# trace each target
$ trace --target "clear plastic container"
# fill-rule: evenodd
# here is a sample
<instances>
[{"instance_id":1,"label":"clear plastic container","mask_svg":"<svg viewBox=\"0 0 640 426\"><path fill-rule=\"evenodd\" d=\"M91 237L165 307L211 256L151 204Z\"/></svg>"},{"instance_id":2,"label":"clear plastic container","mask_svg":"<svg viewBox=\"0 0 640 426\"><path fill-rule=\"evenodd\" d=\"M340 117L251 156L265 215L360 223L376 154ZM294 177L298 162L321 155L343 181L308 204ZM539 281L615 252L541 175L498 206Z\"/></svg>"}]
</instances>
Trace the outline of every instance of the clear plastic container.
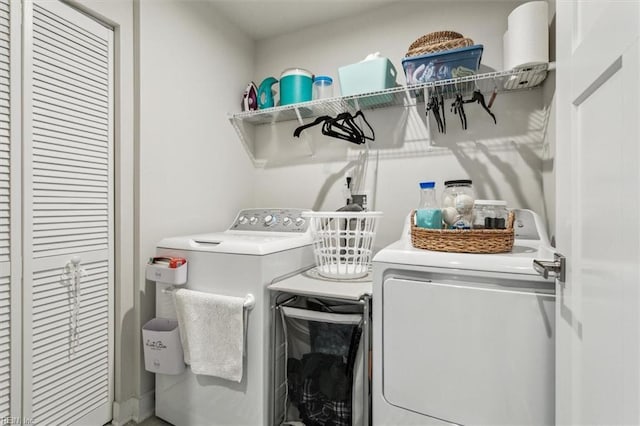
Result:
<instances>
[{"instance_id":1,"label":"clear plastic container","mask_svg":"<svg viewBox=\"0 0 640 426\"><path fill-rule=\"evenodd\" d=\"M416 226L423 228L434 229L441 229L442 225L442 218L441 211L436 200L435 187L435 182L431 181L426 182L420 182L420 186L421 190L419 207L416 211Z\"/></svg>"},{"instance_id":2,"label":"clear plastic container","mask_svg":"<svg viewBox=\"0 0 640 426\"><path fill-rule=\"evenodd\" d=\"M498 200L476 200L474 204L474 210L473 229L506 229L508 213L506 206L507 205L506 201Z\"/></svg>"},{"instance_id":3,"label":"clear plastic container","mask_svg":"<svg viewBox=\"0 0 640 426\"><path fill-rule=\"evenodd\" d=\"M471 229L473 222L473 209L475 198L475 192L473 188L471 180L452 180L450 181L445 181L445 188L442 195L442 216L445 223L449 228L462 229Z\"/></svg>"},{"instance_id":4,"label":"clear plastic container","mask_svg":"<svg viewBox=\"0 0 640 426\"><path fill-rule=\"evenodd\" d=\"M313 99L324 99L333 97L333 79L328 76L315 76L313 82Z\"/></svg>"}]
</instances>

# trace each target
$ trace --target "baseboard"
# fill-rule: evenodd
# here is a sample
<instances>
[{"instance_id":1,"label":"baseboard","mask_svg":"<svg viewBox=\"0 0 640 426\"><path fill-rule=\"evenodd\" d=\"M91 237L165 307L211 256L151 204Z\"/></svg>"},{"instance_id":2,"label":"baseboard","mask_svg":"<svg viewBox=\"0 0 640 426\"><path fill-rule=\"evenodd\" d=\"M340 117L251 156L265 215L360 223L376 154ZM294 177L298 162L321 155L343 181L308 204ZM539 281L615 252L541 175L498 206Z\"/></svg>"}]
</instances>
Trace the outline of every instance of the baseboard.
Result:
<instances>
[{"instance_id":1,"label":"baseboard","mask_svg":"<svg viewBox=\"0 0 640 426\"><path fill-rule=\"evenodd\" d=\"M144 420L154 415L155 411L155 391L151 390L142 395L138 400L137 408L134 419L137 423L141 423Z\"/></svg>"},{"instance_id":2,"label":"baseboard","mask_svg":"<svg viewBox=\"0 0 640 426\"><path fill-rule=\"evenodd\" d=\"M113 407L113 415L112 426L123 426L129 422L132 421L139 423L153 415L155 410L155 404L154 391L150 391L138 398L131 398L123 402L114 402Z\"/></svg>"},{"instance_id":3,"label":"baseboard","mask_svg":"<svg viewBox=\"0 0 640 426\"><path fill-rule=\"evenodd\" d=\"M133 420L134 407L137 405L137 398L131 398L123 402L116 401L113 405L112 424L114 426L122 426L129 422Z\"/></svg>"}]
</instances>

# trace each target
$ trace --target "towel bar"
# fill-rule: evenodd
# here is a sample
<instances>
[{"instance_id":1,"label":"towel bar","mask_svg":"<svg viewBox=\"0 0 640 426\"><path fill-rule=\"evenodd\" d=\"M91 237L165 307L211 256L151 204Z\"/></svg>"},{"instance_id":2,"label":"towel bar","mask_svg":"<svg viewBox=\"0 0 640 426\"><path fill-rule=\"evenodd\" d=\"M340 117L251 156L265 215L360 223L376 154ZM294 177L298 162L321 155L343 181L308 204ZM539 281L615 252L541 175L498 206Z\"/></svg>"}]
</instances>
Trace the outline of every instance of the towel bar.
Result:
<instances>
[{"instance_id":1,"label":"towel bar","mask_svg":"<svg viewBox=\"0 0 640 426\"><path fill-rule=\"evenodd\" d=\"M243 306L245 310L251 310L255 306L256 300L254 295L250 293L245 296L245 297ZM165 294L173 294L176 290L180 289L179 288L172 286L170 287L161 289L161 292Z\"/></svg>"}]
</instances>

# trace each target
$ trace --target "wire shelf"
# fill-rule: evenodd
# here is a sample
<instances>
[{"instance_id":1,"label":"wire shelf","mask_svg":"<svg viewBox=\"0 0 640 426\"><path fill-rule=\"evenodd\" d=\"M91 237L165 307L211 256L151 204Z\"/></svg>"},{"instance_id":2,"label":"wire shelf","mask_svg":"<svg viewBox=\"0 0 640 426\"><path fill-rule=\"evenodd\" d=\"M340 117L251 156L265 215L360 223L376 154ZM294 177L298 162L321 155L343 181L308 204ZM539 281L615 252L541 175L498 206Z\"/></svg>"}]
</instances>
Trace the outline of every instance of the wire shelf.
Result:
<instances>
[{"instance_id":1,"label":"wire shelf","mask_svg":"<svg viewBox=\"0 0 640 426\"><path fill-rule=\"evenodd\" d=\"M436 81L407 86L400 86L379 91L349 96L316 100L307 102L252 111L229 114L229 119L252 159L257 164L251 148L254 146L252 126L295 120L302 123L304 119L327 115L333 116L346 111L367 110L400 106L405 107L414 106L424 101L424 96L430 94L441 95L445 98L453 98L458 94L467 95L477 89L484 93L514 91L534 88L545 80L549 71L555 69L555 63L549 63L524 68L476 74L462 77Z\"/></svg>"}]
</instances>

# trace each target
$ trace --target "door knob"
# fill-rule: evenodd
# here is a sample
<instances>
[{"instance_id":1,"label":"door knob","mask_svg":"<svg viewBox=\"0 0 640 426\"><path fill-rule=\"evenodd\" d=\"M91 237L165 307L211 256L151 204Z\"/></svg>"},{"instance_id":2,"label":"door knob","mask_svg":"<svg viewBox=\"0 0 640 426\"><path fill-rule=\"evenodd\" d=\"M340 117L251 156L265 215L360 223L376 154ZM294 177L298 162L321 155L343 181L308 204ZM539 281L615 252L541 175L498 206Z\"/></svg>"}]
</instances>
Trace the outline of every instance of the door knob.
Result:
<instances>
[{"instance_id":1,"label":"door knob","mask_svg":"<svg viewBox=\"0 0 640 426\"><path fill-rule=\"evenodd\" d=\"M552 274L551 276L556 278L559 282L565 282L566 274L566 258L562 255L558 253L554 253L554 261L548 261L533 259L533 266L536 271L546 279Z\"/></svg>"}]
</instances>

